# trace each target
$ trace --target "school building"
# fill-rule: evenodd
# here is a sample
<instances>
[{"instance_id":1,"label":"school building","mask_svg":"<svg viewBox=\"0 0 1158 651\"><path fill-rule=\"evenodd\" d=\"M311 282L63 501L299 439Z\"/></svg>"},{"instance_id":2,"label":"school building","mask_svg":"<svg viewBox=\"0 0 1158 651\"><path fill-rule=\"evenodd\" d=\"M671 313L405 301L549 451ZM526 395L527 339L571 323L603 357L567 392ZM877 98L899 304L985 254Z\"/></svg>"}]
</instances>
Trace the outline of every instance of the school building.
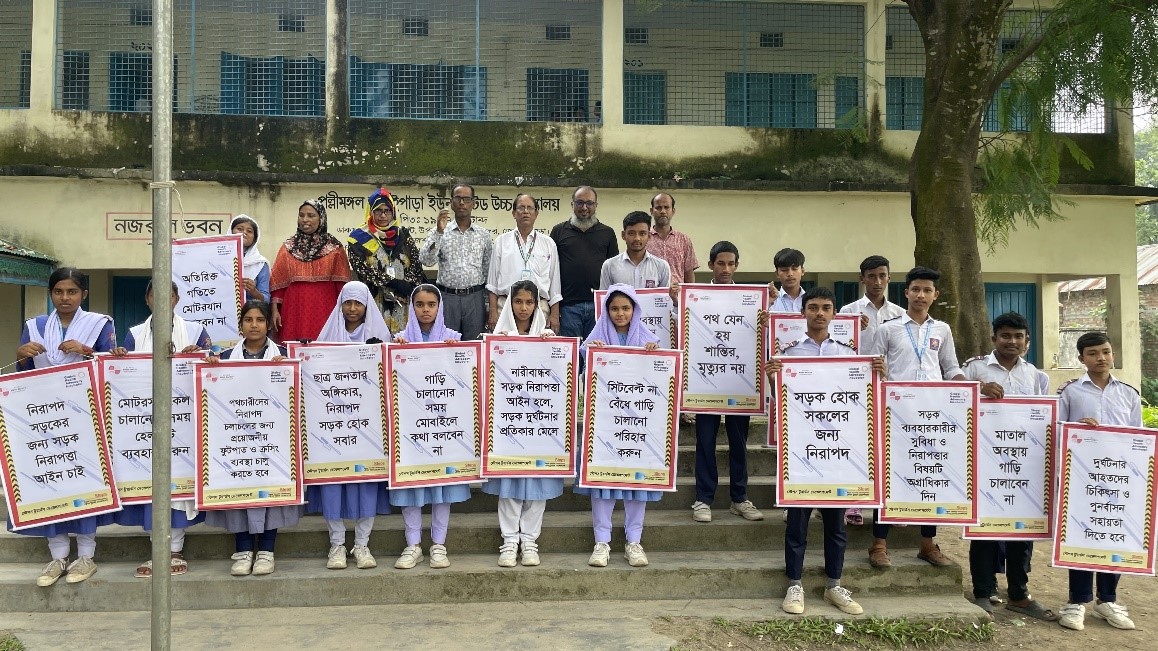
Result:
<instances>
[{"instance_id":1,"label":"school building","mask_svg":"<svg viewBox=\"0 0 1158 651\"><path fill-rule=\"evenodd\" d=\"M569 216L570 189L587 182L599 188L598 216L614 227L660 188L677 197L674 226L693 237L705 273L707 250L719 239L733 240L741 250L740 281L771 280L773 252L788 245L807 253L807 282L832 286L845 302L857 298L857 264L870 253L891 259L896 281L911 264L914 241L907 190L907 164L922 121L924 55L917 27L902 3L883 0L664 2L652 0L449 0L437 3L408 0L174 0L174 111L174 233L178 238L222 233L234 214L251 214L262 226L261 249L270 260L294 227L301 199L325 197L331 230L340 237L363 220L364 197L380 182L399 194L404 220L422 240L457 179L473 182L481 201L475 213L496 233L511 228L510 202L520 189L544 200L537 227L545 229ZM14 247L0 252L0 351L15 348L21 317L46 311L45 283L29 270L72 264L92 273L91 309L113 314L121 333L144 316L143 286L149 271L152 10L148 0L4 0L0 9L0 236ZM1055 126L1078 142L1095 163L1091 171L1067 164L1060 188L1062 221L1018 230L983 262L990 313L1018 309L1033 323L1031 359L1060 381L1077 373L1060 367L1059 281L1105 276L1108 330L1116 346L1123 379L1136 384L1140 376L1138 276L1134 258L1134 203L1132 128L1129 113L1107 109L1086 115L1056 115ZM1040 25L1036 2L1017 0L999 46L1006 52ZM998 129L997 100L986 115L986 130Z\"/></svg>"}]
</instances>

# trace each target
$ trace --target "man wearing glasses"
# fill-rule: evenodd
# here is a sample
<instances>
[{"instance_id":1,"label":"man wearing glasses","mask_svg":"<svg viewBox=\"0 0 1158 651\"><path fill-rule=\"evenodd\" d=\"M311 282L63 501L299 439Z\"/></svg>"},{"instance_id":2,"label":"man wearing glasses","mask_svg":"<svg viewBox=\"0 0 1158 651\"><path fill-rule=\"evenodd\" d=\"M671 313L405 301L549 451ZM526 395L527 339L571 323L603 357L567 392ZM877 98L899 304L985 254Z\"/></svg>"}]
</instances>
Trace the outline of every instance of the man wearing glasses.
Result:
<instances>
[{"instance_id":1,"label":"man wearing glasses","mask_svg":"<svg viewBox=\"0 0 1158 651\"><path fill-rule=\"evenodd\" d=\"M595 321L593 291L599 287L601 270L604 261L619 254L616 234L613 229L599 222L596 216L597 192L589 186L580 186L573 192L572 203L573 214L570 219L553 226L550 235L558 250L562 289L562 306L560 311L561 335L584 338L594 329Z\"/></svg>"},{"instance_id":2,"label":"man wearing glasses","mask_svg":"<svg viewBox=\"0 0 1158 651\"><path fill-rule=\"evenodd\" d=\"M436 285L442 294L443 307L446 326L461 333L463 340L477 340L487 321L487 301L485 287L493 246L490 232L472 223L472 211L475 204L475 190L470 184L460 184L453 187L450 208L441 210L438 215L436 229L429 233L420 252L419 261L426 266L438 266ZM456 227L446 230L453 211Z\"/></svg>"}]
</instances>

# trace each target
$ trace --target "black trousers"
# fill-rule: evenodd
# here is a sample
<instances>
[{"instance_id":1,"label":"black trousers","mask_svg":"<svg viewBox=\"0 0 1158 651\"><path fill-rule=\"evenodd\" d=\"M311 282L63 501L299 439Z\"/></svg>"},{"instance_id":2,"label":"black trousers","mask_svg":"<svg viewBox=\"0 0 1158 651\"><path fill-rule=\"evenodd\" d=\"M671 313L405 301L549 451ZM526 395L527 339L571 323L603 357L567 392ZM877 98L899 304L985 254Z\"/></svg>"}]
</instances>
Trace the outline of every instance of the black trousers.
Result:
<instances>
[{"instance_id":1,"label":"black trousers","mask_svg":"<svg viewBox=\"0 0 1158 651\"><path fill-rule=\"evenodd\" d=\"M969 556L970 572L973 584L973 593L975 598L985 598L997 593L997 581L996 576L1000 568L1000 547L1003 543L1005 547L1008 593L1010 601L1021 601L1029 597L1028 584L1028 574L1031 570L1031 562L1033 550L1032 542L1024 541L1008 541L974 540L970 542Z\"/></svg>"},{"instance_id":2,"label":"black trousers","mask_svg":"<svg viewBox=\"0 0 1158 651\"><path fill-rule=\"evenodd\" d=\"M802 576L803 566L807 543L808 526L813 508L788 507L787 512L787 520L785 534L785 555L786 575L789 580L800 580ZM831 579L841 579L847 541L844 520L845 508L823 508L819 510L823 520L824 540L824 563L826 576Z\"/></svg>"}]
</instances>

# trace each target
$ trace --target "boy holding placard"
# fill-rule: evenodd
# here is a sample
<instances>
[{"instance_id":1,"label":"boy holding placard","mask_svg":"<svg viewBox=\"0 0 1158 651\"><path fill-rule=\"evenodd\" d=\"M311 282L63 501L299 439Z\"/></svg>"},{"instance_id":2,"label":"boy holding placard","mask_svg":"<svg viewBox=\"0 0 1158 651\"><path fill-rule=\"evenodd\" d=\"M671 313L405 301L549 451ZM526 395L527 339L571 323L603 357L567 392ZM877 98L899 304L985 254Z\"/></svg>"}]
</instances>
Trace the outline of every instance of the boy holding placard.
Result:
<instances>
[{"instance_id":1,"label":"boy holding placard","mask_svg":"<svg viewBox=\"0 0 1158 651\"><path fill-rule=\"evenodd\" d=\"M860 266L859 280L864 286L864 293L863 297L840 308L839 314L857 314L861 316L862 344L860 352L864 354L873 352L869 348L880 325L884 321L899 317L904 314L904 309L888 300L887 291L890 279L890 261L881 255L871 255L863 260Z\"/></svg>"},{"instance_id":2,"label":"boy holding placard","mask_svg":"<svg viewBox=\"0 0 1158 651\"><path fill-rule=\"evenodd\" d=\"M781 284L778 296L771 307L771 312L788 313L801 313L803 304L801 282L804 272L805 255L801 251L790 248L783 248L774 255L774 264L777 276Z\"/></svg>"},{"instance_id":3,"label":"boy holding placard","mask_svg":"<svg viewBox=\"0 0 1158 651\"><path fill-rule=\"evenodd\" d=\"M1087 370L1086 374L1061 386L1059 390L1059 421L1080 422L1093 426L1112 425L1139 427L1143 426L1140 395L1137 389L1114 378L1111 374L1114 363L1113 349L1106 334L1101 332L1087 332L1078 338L1076 345L1080 360ZM1085 604L1093 600L1093 589L1096 580L1097 600L1092 608L1095 617L1106 620L1114 628L1130 630L1135 628L1126 608L1116 603L1116 589L1120 578L1120 574L1069 569L1069 602L1061 608L1060 626L1074 630L1084 630Z\"/></svg>"},{"instance_id":4,"label":"boy holding placard","mask_svg":"<svg viewBox=\"0 0 1158 651\"><path fill-rule=\"evenodd\" d=\"M956 356L952 333L948 324L929 316L929 309L939 296L937 285L940 275L938 271L918 266L907 272L905 294L908 301L908 309L904 315L883 322L877 331L871 351L884 357L888 370L888 379L892 381L952 381L965 379ZM936 526L921 525L922 542L918 558L938 567L951 565L951 561L943 554L933 540L936 534ZM892 525L876 523L873 527L874 542L869 550L869 563L876 568L891 567L885 543Z\"/></svg>"}]
</instances>

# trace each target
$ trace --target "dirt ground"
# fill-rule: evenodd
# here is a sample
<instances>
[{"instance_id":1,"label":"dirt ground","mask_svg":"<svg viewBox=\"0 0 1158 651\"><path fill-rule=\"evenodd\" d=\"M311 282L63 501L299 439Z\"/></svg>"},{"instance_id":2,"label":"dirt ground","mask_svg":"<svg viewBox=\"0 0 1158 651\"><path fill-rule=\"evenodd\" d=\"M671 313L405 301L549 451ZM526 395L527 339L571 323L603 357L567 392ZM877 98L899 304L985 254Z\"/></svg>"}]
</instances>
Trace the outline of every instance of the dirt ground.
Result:
<instances>
[{"instance_id":1,"label":"dirt ground","mask_svg":"<svg viewBox=\"0 0 1158 651\"><path fill-rule=\"evenodd\" d=\"M1158 651L1158 641L1153 634L1158 628L1158 581L1153 577L1123 576L1118 589L1118 601L1127 607L1138 630L1122 631L1110 627L1087 612L1086 629L1080 632L1064 629L1055 622L1044 622L1004 610L1004 606L997 606L994 618L995 634L989 643L960 643L945 645L941 649L1032 649L1036 651L1091 651L1099 646L1108 651ZM680 640L676 648L682 651L714 651L730 649L748 649L774 651L785 649L832 649L828 644L805 646L772 642L747 635L736 627L728 628L711 621L691 620L674 620L658 623L656 628ZM1050 547L1047 542L1035 545L1030 582L1031 595L1056 613L1067 599L1067 572L1049 566ZM965 598L972 599L972 587L968 571L968 542L946 534L938 539L943 551L964 568ZM999 574L998 581L1002 596L1006 597L1004 576ZM863 553L860 549L849 553Z\"/></svg>"}]
</instances>

